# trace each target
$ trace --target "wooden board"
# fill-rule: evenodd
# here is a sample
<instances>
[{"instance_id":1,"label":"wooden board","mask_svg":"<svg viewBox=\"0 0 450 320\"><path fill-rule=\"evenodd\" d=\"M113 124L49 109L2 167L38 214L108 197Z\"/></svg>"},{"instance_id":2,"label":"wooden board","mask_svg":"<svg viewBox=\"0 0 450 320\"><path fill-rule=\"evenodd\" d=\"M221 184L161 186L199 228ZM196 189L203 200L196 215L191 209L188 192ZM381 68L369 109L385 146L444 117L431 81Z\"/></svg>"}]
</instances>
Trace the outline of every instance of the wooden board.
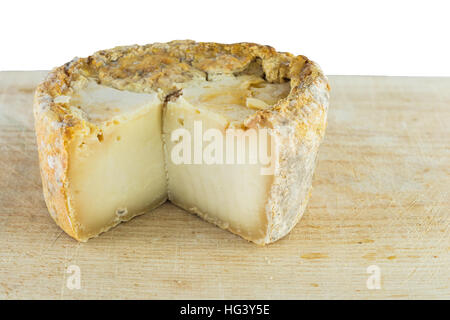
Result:
<instances>
[{"instance_id":1,"label":"wooden board","mask_svg":"<svg viewBox=\"0 0 450 320\"><path fill-rule=\"evenodd\" d=\"M34 88L45 72L1 72L0 81L0 298L116 298L120 299L143 298L293 299L308 298L450 298L450 236L449 232L450 208L450 78L420 78L331 76L332 97L326 138L321 148L312 197L304 217L287 237L269 246L259 247L203 221L167 203L153 212L134 219L87 243L79 243L69 237L56 226L49 216L42 196L31 108ZM367 268L373 265L380 269L381 289L369 289ZM67 282L73 275L67 272L70 265L79 266L81 274L81 289L68 289Z\"/></svg>"}]
</instances>

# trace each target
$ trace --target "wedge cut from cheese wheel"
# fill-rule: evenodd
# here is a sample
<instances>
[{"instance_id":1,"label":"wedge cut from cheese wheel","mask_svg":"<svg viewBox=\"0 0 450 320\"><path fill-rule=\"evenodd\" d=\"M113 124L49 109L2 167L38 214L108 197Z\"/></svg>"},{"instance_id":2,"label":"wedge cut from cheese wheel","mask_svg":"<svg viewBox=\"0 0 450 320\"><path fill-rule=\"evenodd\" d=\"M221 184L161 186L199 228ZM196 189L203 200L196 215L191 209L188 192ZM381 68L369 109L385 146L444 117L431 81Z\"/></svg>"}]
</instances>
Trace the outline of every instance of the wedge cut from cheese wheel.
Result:
<instances>
[{"instance_id":1,"label":"wedge cut from cheese wheel","mask_svg":"<svg viewBox=\"0 0 450 320\"><path fill-rule=\"evenodd\" d=\"M200 217L257 244L266 244L278 240L289 232L302 216L308 201L318 148L325 131L329 90L327 79L316 64L304 57L277 52L270 47L244 43L231 45L175 41L168 43L117 48L98 52L85 59L77 59L52 71L36 91L34 109L38 147L45 200L51 216L70 235L81 242L96 236L121 222L150 211L167 200ZM210 153L212 146L205 141L205 132L214 133L214 137L222 137L221 147ZM261 163L261 150L252 148L250 140L265 148L270 156L270 163ZM183 159L190 158L190 162L180 162L176 151L189 139L182 153ZM230 155L235 153L244 157L240 161ZM216 156L214 161L204 159L212 153ZM228 135L235 145L228 149ZM179 131L188 136L175 137Z\"/></svg>"}]
</instances>

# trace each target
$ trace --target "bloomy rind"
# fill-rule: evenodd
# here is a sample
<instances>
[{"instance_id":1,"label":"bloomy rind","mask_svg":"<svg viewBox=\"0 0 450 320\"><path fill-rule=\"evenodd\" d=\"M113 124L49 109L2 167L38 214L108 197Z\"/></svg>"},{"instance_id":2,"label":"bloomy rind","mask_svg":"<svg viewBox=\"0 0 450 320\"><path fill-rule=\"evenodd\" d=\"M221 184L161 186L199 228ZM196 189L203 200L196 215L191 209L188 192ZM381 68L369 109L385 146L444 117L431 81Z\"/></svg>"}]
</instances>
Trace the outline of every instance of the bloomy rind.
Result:
<instances>
[{"instance_id":1,"label":"bloomy rind","mask_svg":"<svg viewBox=\"0 0 450 320\"><path fill-rule=\"evenodd\" d=\"M280 147L276 163L274 181L266 207L269 223L266 237L262 239L247 239L259 244L271 243L286 235L295 225L303 214L310 192L317 151L325 132L329 93L328 82L318 65L304 57L277 52L271 47L248 43L226 44L202 43L186 40L140 46L129 46L100 51L87 58L76 59L52 71L36 90L34 105L35 124L45 200L50 213L58 225L71 236L81 241L86 239L72 212L68 192L67 172L69 163L67 149L72 134L76 129L91 125L70 109L66 104L56 102L55 97L71 93L71 84L81 76L94 78L101 84L119 89L143 92L161 90L167 95L177 90L176 84L199 78L207 79L217 74L243 74L253 65L261 65L266 81L280 83L290 80L291 88L289 95L268 109L257 112L244 121L246 127L268 128Z\"/></svg>"},{"instance_id":2,"label":"bloomy rind","mask_svg":"<svg viewBox=\"0 0 450 320\"><path fill-rule=\"evenodd\" d=\"M315 169L318 149L323 138L326 126L328 105L328 84L325 76L317 76L311 73L306 80L298 89L303 99L303 106L289 111L276 113L269 121L272 127L280 129L275 130L279 144L279 164L275 173L275 180L271 190L267 209L272 215L271 223L268 228L266 243L273 242L287 235L300 219L304 212L311 192L313 174ZM312 64L310 68L319 68ZM290 125L285 124L289 118ZM309 72L308 68L302 72ZM294 134L285 133L290 131Z\"/></svg>"},{"instance_id":3,"label":"bloomy rind","mask_svg":"<svg viewBox=\"0 0 450 320\"><path fill-rule=\"evenodd\" d=\"M42 178L44 198L50 214L57 224L67 233L78 240L76 227L72 223L67 195L67 169L68 165L67 142L67 123L60 117L61 113L56 111L59 107L53 101L41 84L36 90L34 102L35 127L37 139L41 178Z\"/></svg>"}]
</instances>

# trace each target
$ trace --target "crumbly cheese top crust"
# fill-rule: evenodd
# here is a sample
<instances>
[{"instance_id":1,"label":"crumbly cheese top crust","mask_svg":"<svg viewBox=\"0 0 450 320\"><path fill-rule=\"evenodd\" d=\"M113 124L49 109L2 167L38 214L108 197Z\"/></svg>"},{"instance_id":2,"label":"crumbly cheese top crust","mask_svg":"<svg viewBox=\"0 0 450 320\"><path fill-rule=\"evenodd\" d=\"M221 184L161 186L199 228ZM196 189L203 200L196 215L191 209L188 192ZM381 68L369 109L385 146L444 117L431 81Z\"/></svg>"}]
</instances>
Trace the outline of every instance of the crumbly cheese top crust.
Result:
<instances>
[{"instance_id":1,"label":"crumbly cheese top crust","mask_svg":"<svg viewBox=\"0 0 450 320\"><path fill-rule=\"evenodd\" d=\"M77 86L87 80L114 89L134 92L137 94L157 92L167 99L176 94L182 88L185 95L193 100L204 99L204 104L222 102L217 105L224 108L220 112L227 112L226 108L233 108L233 103L225 106L229 101L223 98L214 98L214 90L208 90L213 95L208 95L207 82L212 82L226 90L228 80L233 78L246 79L248 86L244 89L252 93L245 96L245 101L239 101L238 105L245 105L247 110L231 110L231 117L244 118L243 125L249 127L270 124L274 128L276 123L282 124L292 120L297 123L297 133L301 135L303 126L309 125L307 119L316 111L302 107L310 105L311 99L309 92L312 86L325 85L328 90L327 81L319 66L303 56L294 56L288 53L277 52L271 47L248 43L227 44L209 43L201 43L187 40L152 44L141 46L126 46L100 51L86 58L77 58L51 72L43 83L37 88L35 113L37 118L51 112L51 118L58 122L57 126L71 128L79 126L94 125L64 97L77 95ZM206 94L194 97L198 89ZM242 83L237 86L230 85L228 89L237 89ZM230 99L237 97L236 92Z\"/></svg>"}]
</instances>

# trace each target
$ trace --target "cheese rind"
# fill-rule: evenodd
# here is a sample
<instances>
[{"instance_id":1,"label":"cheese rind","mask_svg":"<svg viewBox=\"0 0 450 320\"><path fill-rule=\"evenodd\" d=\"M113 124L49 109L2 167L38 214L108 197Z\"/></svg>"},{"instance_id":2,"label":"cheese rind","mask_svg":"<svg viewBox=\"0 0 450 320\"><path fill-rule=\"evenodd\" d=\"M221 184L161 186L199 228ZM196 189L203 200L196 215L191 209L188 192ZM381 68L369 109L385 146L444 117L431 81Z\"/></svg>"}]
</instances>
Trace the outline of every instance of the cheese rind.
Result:
<instances>
[{"instance_id":1,"label":"cheese rind","mask_svg":"<svg viewBox=\"0 0 450 320\"><path fill-rule=\"evenodd\" d=\"M44 82L38 87L35 95L34 112L44 196L50 213L57 223L71 236L82 241L157 205L168 197L176 204L255 243L264 244L275 241L287 234L297 223L305 209L310 192L317 151L325 132L329 88L326 77L315 63L302 56L279 53L269 47L246 43L227 45L186 41L175 41L171 43L124 47L101 51L85 59L77 59L52 71ZM225 133L232 128L258 131L267 130L273 145L273 171L271 175L258 174L261 166L173 166L168 157L170 146L168 136L172 127L188 126L196 119ZM109 173L118 172L121 183L102 190L101 180L109 180ZM192 180L193 190L179 187ZM114 194L103 204L95 199ZM114 141L118 136L136 144ZM123 156L134 148L135 158ZM199 198L200 190L205 190L207 197ZM147 181L152 179L158 182L150 187ZM160 138L163 126L165 147ZM179 122L177 117L182 114L187 117ZM224 190L224 186L239 192ZM96 206L88 207L93 200ZM241 184L236 183L239 176Z\"/></svg>"}]
</instances>

